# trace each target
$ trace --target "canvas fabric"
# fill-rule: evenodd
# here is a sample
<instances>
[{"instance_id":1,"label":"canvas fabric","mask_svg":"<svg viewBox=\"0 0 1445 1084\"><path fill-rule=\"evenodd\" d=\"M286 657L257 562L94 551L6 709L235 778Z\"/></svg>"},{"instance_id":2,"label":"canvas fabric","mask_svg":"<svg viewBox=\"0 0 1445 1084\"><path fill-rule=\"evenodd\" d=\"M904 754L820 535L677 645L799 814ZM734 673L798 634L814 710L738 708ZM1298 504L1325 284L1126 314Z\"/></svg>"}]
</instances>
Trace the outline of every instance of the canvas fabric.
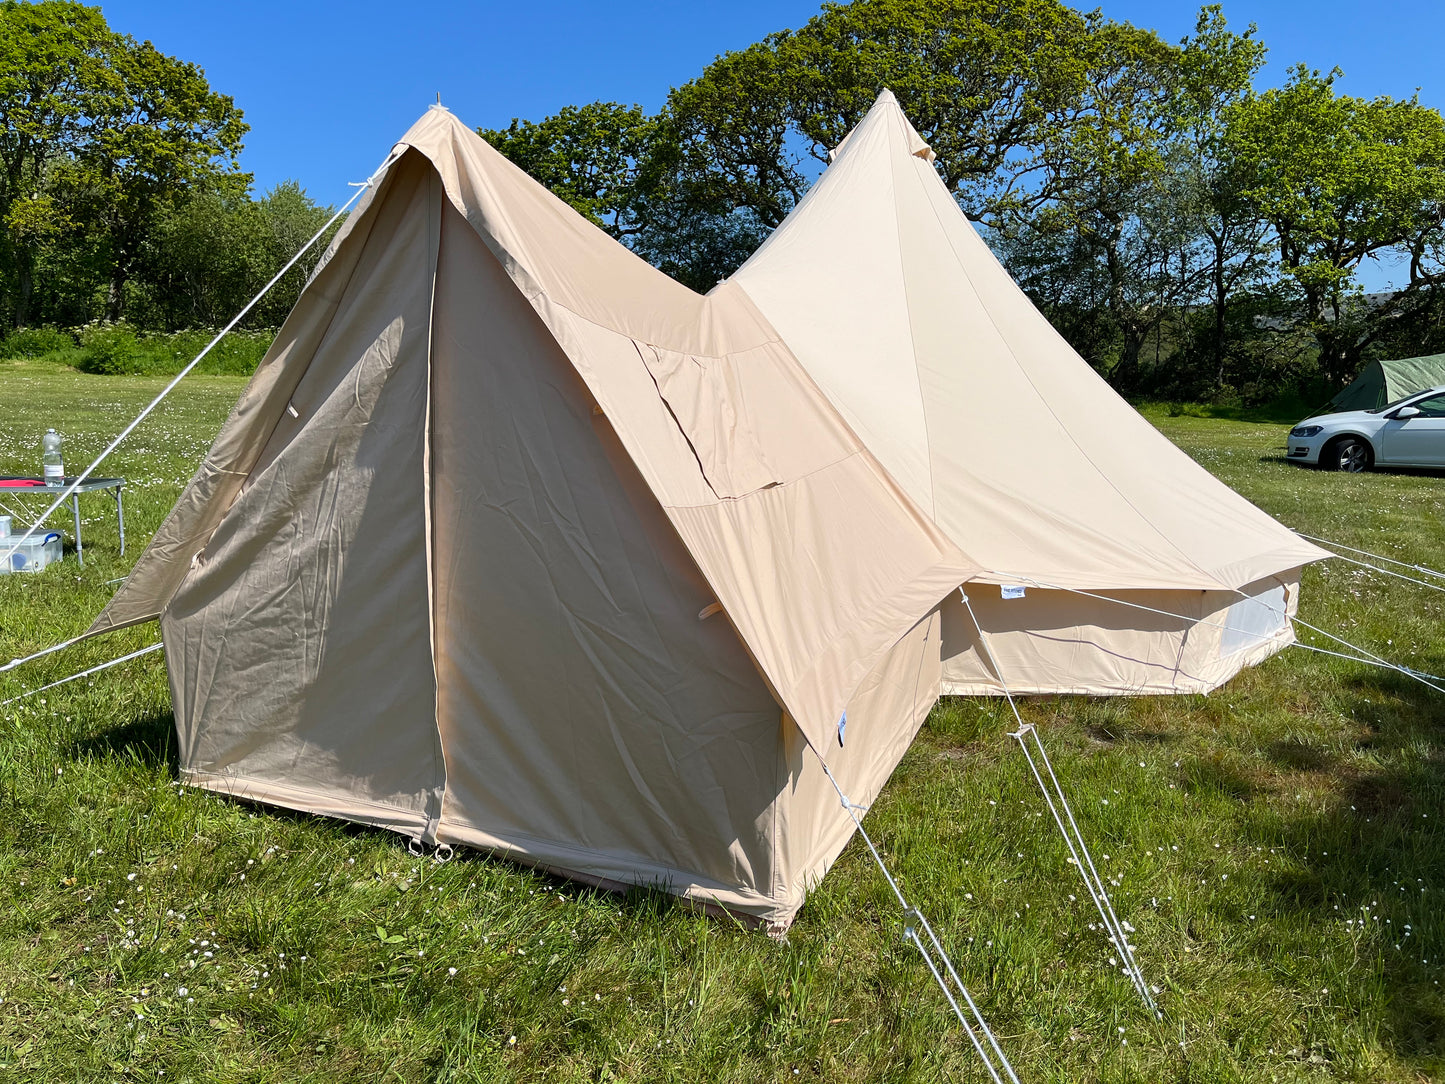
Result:
<instances>
[{"instance_id":1,"label":"canvas fabric","mask_svg":"<svg viewBox=\"0 0 1445 1084\"><path fill-rule=\"evenodd\" d=\"M929 151L904 120L874 110L814 190L844 243L814 238L822 263L803 261L803 232L785 225L750 272L702 297L657 272L542 188L440 107L409 130L377 184L340 231L191 483L92 632L161 618L185 779L224 792L490 850L599 885L648 884L783 927L855 830L819 763L824 758L853 802L876 797L941 692L1017 687L1178 691L1268 655L1290 635L1268 607L1295 605L1298 567L1315 553L1179 456L1155 470L1132 461L1171 447L1082 376L961 218L927 183ZM1020 573L1179 605L1174 624L1121 618L1041 590L992 606L1005 575ZM1033 417L1062 416L1030 463L980 468L1015 400ZM764 284L769 250L792 259L801 290L793 315ZM1111 672L1070 637L1138 656L1145 672ZM976 599L986 637L959 628L960 584ZM1056 400L1052 387L1119 415L1091 421ZM831 386L829 351L876 410ZM1102 446L1112 425L1131 446L1115 455ZM1265 600L1243 612L1231 584ZM1100 507L1053 488L1083 485ZM829 275L846 261L864 285Z\"/></svg>"},{"instance_id":2,"label":"canvas fabric","mask_svg":"<svg viewBox=\"0 0 1445 1084\"><path fill-rule=\"evenodd\" d=\"M1319 414L1376 409L1391 401L1384 371L1380 362L1371 362L1365 366L1354 380L1332 398L1327 405L1315 413Z\"/></svg>"},{"instance_id":3,"label":"canvas fabric","mask_svg":"<svg viewBox=\"0 0 1445 1084\"><path fill-rule=\"evenodd\" d=\"M1377 409L1401 398L1445 383L1445 353L1425 356L1372 362L1364 367L1354 381L1334 397L1322 413Z\"/></svg>"},{"instance_id":4,"label":"canvas fabric","mask_svg":"<svg viewBox=\"0 0 1445 1084\"><path fill-rule=\"evenodd\" d=\"M1153 695L1212 691L1247 666L1258 664L1294 641L1291 623L1300 599L1298 568L1235 591L1108 591L1100 598L1068 592L1028 589L1022 598L1005 598L999 587L982 583L967 587L972 617L957 594L942 605L942 692L957 695L1001 695L1005 689L1020 694Z\"/></svg>"},{"instance_id":5,"label":"canvas fabric","mask_svg":"<svg viewBox=\"0 0 1445 1084\"><path fill-rule=\"evenodd\" d=\"M436 689L431 660L422 477L428 362L428 324L442 194L434 176L414 159L399 165L331 319L228 511L187 566L187 573L165 606L162 622L183 769L191 781L238 794L307 807L421 834L438 813L444 776L435 722Z\"/></svg>"},{"instance_id":6,"label":"canvas fabric","mask_svg":"<svg viewBox=\"0 0 1445 1084\"><path fill-rule=\"evenodd\" d=\"M1387 396L1386 402L1390 402L1414 393L1445 384L1445 353L1411 358L1382 360L1378 363L1384 376Z\"/></svg>"},{"instance_id":7,"label":"canvas fabric","mask_svg":"<svg viewBox=\"0 0 1445 1084\"><path fill-rule=\"evenodd\" d=\"M953 200L892 94L884 93L793 213L725 286L746 292L861 439L950 538L985 568L975 582L1034 586L1007 607L995 607L999 589L977 591L985 633L993 638L1005 679L1031 691L1105 693L1207 691L1236 671L1243 656L1204 658L1204 637L1154 615L1066 592L1137 592L1144 605L1202 618L1199 600L1280 576L1297 584L1297 567L1324 555L1210 475L1123 401L1055 331L1009 276ZM960 631L961 603L954 597L943 607L946 690L999 692L998 676L985 677ZM1288 628L1270 643L1289 643Z\"/></svg>"},{"instance_id":8,"label":"canvas fabric","mask_svg":"<svg viewBox=\"0 0 1445 1084\"><path fill-rule=\"evenodd\" d=\"M350 218L191 484L94 630L162 617L186 779L212 789L402 830L426 840L468 843L601 884L647 883L785 925L821 859L847 841L852 820L827 796L791 784L807 742L876 793L938 694L937 601L976 570L860 444L740 291L703 299L650 268L516 170L444 110L431 110L406 137L373 198ZM841 748L834 727L846 710L867 746Z\"/></svg>"}]
</instances>

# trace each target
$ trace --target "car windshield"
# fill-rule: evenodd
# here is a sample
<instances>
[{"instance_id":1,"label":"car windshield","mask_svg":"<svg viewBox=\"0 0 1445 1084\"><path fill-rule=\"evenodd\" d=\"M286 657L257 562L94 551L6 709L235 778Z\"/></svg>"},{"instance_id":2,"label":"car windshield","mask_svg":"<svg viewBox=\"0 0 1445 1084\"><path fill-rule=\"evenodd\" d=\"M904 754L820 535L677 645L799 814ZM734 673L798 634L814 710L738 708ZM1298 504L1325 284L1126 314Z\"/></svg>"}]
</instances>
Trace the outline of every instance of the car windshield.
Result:
<instances>
[{"instance_id":1,"label":"car windshield","mask_svg":"<svg viewBox=\"0 0 1445 1084\"><path fill-rule=\"evenodd\" d=\"M1420 396L1422 393L1417 391L1380 407L1369 409L1365 412L1373 414L1379 414L1391 410L1408 402Z\"/></svg>"}]
</instances>

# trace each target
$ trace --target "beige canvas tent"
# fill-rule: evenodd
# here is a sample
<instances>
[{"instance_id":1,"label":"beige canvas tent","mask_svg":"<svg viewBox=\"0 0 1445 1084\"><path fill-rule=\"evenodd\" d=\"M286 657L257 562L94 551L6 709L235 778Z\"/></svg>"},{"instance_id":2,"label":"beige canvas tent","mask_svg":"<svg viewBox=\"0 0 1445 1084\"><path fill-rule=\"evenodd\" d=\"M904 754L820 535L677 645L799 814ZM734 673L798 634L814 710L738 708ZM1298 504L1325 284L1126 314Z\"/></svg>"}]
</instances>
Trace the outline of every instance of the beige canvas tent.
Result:
<instances>
[{"instance_id":1,"label":"beige canvas tent","mask_svg":"<svg viewBox=\"0 0 1445 1084\"><path fill-rule=\"evenodd\" d=\"M1248 503L1170 443L1111 389L1035 309L968 222L931 164L933 154L886 90L797 208L729 282L749 296L853 429L925 514L986 570L976 580L1025 588L1021 595L979 588L968 592L1003 677L1014 692L1107 694L1205 692L1292 642L1300 565L1327 556ZM1001 693L1002 686L957 595L942 605L944 693ZM1198 619L1184 622L1137 606Z\"/></svg>"},{"instance_id":2,"label":"beige canvas tent","mask_svg":"<svg viewBox=\"0 0 1445 1084\"><path fill-rule=\"evenodd\" d=\"M924 300L916 268L862 262L843 296L879 305L878 327L851 344L827 325L838 313L797 311L762 287L762 271L825 205L813 198L739 279L701 297L653 270L519 171L443 109L433 108L405 135L375 189L348 220L188 488L92 631L161 619L185 780L218 791L393 829L425 840L482 847L598 884L648 884L785 925L854 831L809 746L827 760L853 801L869 803L888 778L947 679L960 689L997 689L959 633L951 599L968 582L1022 684L1115 689L1077 639L1104 638L1107 652L1155 654L1197 636L1208 674L1138 682L1139 687L1194 687L1281 646L1290 632L1276 620L1231 655L1214 632L1078 607L1061 595L998 605L998 568L1219 610L1230 584L1282 584L1293 607L1294 569L1316 553L1200 471L1110 398L1009 285L962 219L932 223L936 280ZM828 381L828 359L901 376L897 296L932 303L943 328L1014 319L1041 394L1107 402L1117 454L1043 435L1042 454L990 476L930 461L933 491L897 452L917 440L867 424ZM962 432L981 424L986 399L1016 394L1017 377L921 350L916 372L957 362ZM871 217L901 213L893 185L843 199L833 227L876 256ZM884 135L893 170L923 169L894 105L884 102L845 151L862 153ZM1036 507L1039 496L1083 480L1110 503L1069 520L1073 497ZM817 191L836 194L835 175L878 186L841 156ZM1021 663L1047 656L1048 683ZM1162 484L1194 499L1143 491ZM936 216L953 206L909 204Z\"/></svg>"}]
</instances>

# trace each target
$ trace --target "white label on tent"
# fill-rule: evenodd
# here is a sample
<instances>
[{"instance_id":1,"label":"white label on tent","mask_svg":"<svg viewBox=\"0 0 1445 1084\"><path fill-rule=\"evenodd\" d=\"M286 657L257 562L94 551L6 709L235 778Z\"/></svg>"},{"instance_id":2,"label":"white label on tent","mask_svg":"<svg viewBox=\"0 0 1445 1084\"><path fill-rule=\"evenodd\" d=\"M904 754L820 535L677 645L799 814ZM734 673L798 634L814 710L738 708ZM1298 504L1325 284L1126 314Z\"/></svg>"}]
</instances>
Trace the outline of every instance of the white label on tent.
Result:
<instances>
[{"instance_id":1,"label":"white label on tent","mask_svg":"<svg viewBox=\"0 0 1445 1084\"><path fill-rule=\"evenodd\" d=\"M1025 597L1026 587L1018 585L1001 585L1001 597L1006 600L1012 599L1016 599Z\"/></svg>"},{"instance_id":2,"label":"white label on tent","mask_svg":"<svg viewBox=\"0 0 1445 1084\"><path fill-rule=\"evenodd\" d=\"M844 745L847 718L846 709L841 716L838 723L838 735L840 747Z\"/></svg>"}]
</instances>

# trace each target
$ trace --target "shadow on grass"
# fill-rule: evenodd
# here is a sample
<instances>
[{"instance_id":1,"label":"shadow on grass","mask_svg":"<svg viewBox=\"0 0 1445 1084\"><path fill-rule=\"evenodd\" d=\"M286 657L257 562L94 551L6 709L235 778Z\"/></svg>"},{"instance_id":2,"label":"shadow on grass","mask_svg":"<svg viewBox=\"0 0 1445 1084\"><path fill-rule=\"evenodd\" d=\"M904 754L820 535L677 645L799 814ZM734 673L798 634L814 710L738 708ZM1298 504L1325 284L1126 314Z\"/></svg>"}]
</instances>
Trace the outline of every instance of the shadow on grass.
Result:
<instances>
[{"instance_id":1,"label":"shadow on grass","mask_svg":"<svg viewBox=\"0 0 1445 1084\"><path fill-rule=\"evenodd\" d=\"M1231 758L1223 753L1215 753L1208 756L1191 759L1183 769L1183 785L1186 792L1201 797L1215 797L1240 801L1253 797L1259 789L1245 770L1231 762Z\"/></svg>"},{"instance_id":2,"label":"shadow on grass","mask_svg":"<svg viewBox=\"0 0 1445 1084\"><path fill-rule=\"evenodd\" d=\"M1386 466L1371 467L1370 473L1389 476L1415 477L1426 478L1445 478L1445 472L1437 468L1425 468Z\"/></svg>"},{"instance_id":3,"label":"shadow on grass","mask_svg":"<svg viewBox=\"0 0 1445 1084\"><path fill-rule=\"evenodd\" d=\"M1332 800L1324 811L1298 812L1284 804L1257 805L1246 828L1261 845L1284 845L1294 858L1295 870L1273 874L1265 883L1282 909L1292 910L1321 925L1355 921L1355 929L1369 931L1358 942L1359 968L1376 968L1389 995L1381 999L1383 1041L1401 1056L1438 1068L1445 1048L1445 1003L1434 984L1445 949L1445 931L1438 928L1445 913L1445 796L1445 697L1397 673L1372 673L1341 679L1344 713L1367 732L1354 746L1363 756L1349 765L1327 751L1297 740L1275 742L1264 751L1267 758L1288 771L1324 774L1335 781ZM1433 658L1423 664L1436 673L1445 659Z\"/></svg>"},{"instance_id":4,"label":"shadow on grass","mask_svg":"<svg viewBox=\"0 0 1445 1084\"><path fill-rule=\"evenodd\" d=\"M1291 771L1312 772L1323 772L1332 769L1338 760L1326 751L1296 738L1290 739L1271 743L1266 750L1266 755L1277 764Z\"/></svg>"},{"instance_id":5,"label":"shadow on grass","mask_svg":"<svg viewBox=\"0 0 1445 1084\"><path fill-rule=\"evenodd\" d=\"M179 772L178 751L173 713L165 712L144 717L73 743L69 752L76 758L128 759L150 767L165 767L174 778Z\"/></svg>"},{"instance_id":6,"label":"shadow on grass","mask_svg":"<svg viewBox=\"0 0 1445 1084\"><path fill-rule=\"evenodd\" d=\"M1445 471L1438 468L1422 468L1398 466L1372 466L1365 474L1394 477L1445 478ZM1262 464L1291 464L1301 470L1325 475L1345 473L1287 457L1283 455L1266 454L1259 457L1258 462Z\"/></svg>"},{"instance_id":7,"label":"shadow on grass","mask_svg":"<svg viewBox=\"0 0 1445 1084\"><path fill-rule=\"evenodd\" d=\"M1177 740L1178 735L1171 731L1136 725L1129 720L1121 719L1107 722L1091 721L1084 723L1083 730L1090 739L1098 744L1111 745L1121 742L1132 742L1165 746ZM1054 718L1073 725L1073 720L1056 712Z\"/></svg>"}]
</instances>

